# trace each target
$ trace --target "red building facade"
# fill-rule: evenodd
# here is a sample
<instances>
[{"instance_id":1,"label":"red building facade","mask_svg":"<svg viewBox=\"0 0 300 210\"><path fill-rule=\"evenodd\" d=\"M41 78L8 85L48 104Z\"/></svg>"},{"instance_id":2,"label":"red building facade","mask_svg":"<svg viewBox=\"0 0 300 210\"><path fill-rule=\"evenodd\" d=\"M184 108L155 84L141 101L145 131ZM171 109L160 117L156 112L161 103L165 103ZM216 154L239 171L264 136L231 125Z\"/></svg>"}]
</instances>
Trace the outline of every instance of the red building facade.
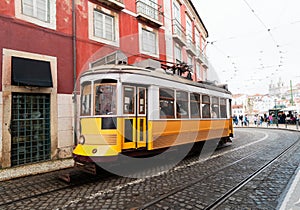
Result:
<instances>
[{"instance_id":1,"label":"red building facade","mask_svg":"<svg viewBox=\"0 0 300 210\"><path fill-rule=\"evenodd\" d=\"M190 0L58 0L7 0L0 2L0 48L1 52L0 61L1 82L0 89L0 117L1 121L0 158L0 166L3 168L62 158L70 156L74 142L74 109L73 92L78 76L92 63L118 50L122 51L130 64L149 58L159 60L167 64L182 62L188 63L191 67L194 80L206 80L208 62L205 56L205 40L208 35L207 31L193 5Z\"/></svg>"}]
</instances>

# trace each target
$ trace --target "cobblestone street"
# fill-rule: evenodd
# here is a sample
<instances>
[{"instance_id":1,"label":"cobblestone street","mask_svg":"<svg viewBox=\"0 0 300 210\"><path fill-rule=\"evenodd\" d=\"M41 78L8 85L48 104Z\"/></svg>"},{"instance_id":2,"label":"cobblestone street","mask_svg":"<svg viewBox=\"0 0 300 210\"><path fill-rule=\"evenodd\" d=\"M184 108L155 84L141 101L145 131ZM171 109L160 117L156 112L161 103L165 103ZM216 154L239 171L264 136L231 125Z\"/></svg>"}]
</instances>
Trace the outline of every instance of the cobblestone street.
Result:
<instances>
[{"instance_id":1,"label":"cobblestone street","mask_svg":"<svg viewBox=\"0 0 300 210\"><path fill-rule=\"evenodd\" d=\"M299 138L299 133L288 131L271 130L247 128L236 128L236 136L231 146L216 150L212 157L206 160L193 156L187 158L170 170L164 170L168 166L158 165L161 172L154 176L141 179L121 177L110 174L104 174L97 176L92 176L85 173L69 169L5 181L1 182L1 192L0 209L38 209L42 208L53 209L133 209L204 209L246 177L275 156L279 154L282 149L287 147ZM249 209L275 209L280 205L298 166L300 158L300 148L298 142L298 146L269 167L258 176L254 178L221 204L217 209L234 209L238 208ZM74 172L73 182L68 184L58 179L58 174L67 172ZM158 170L156 167L148 170Z\"/></svg>"}]
</instances>

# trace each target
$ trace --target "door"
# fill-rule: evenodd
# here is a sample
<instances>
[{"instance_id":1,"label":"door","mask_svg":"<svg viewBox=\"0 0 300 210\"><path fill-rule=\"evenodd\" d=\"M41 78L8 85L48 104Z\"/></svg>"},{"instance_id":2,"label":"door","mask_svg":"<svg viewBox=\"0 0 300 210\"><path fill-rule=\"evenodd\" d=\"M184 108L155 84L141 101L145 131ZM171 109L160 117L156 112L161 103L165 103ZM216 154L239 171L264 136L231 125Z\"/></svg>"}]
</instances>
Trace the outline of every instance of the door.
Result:
<instances>
[{"instance_id":1,"label":"door","mask_svg":"<svg viewBox=\"0 0 300 210\"><path fill-rule=\"evenodd\" d=\"M124 114L123 123L123 149L134 149L139 148L146 147L147 137L146 132L147 134L147 90L145 87L139 86L123 85L123 116Z\"/></svg>"},{"instance_id":2,"label":"door","mask_svg":"<svg viewBox=\"0 0 300 210\"><path fill-rule=\"evenodd\" d=\"M51 150L50 127L51 129L50 120L50 95L48 94L15 93L12 93L12 106L11 127L10 125L11 133L11 165L14 166L46 160L50 160Z\"/></svg>"}]
</instances>

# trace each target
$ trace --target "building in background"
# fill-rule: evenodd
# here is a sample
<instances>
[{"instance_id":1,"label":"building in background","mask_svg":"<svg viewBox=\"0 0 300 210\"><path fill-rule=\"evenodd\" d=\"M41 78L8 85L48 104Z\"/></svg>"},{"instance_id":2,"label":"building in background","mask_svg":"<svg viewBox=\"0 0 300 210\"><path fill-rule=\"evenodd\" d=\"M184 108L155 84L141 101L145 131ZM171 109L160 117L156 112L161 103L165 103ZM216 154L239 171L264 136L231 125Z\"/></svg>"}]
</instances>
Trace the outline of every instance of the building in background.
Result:
<instances>
[{"instance_id":1,"label":"building in background","mask_svg":"<svg viewBox=\"0 0 300 210\"><path fill-rule=\"evenodd\" d=\"M208 33L199 15L190 0L78 0L9 0L0 2L0 48L1 52L0 61L1 80L0 91L0 130L1 134L0 145L0 168L5 168L38 162L70 157L76 137L74 132L75 122L74 99L73 95L79 74L92 64L97 62L112 63L118 60L116 52L121 52L126 61L131 64L150 58L161 61L166 65L184 62L191 67L193 81L206 81L209 63L205 55L206 40Z\"/></svg>"}]
</instances>

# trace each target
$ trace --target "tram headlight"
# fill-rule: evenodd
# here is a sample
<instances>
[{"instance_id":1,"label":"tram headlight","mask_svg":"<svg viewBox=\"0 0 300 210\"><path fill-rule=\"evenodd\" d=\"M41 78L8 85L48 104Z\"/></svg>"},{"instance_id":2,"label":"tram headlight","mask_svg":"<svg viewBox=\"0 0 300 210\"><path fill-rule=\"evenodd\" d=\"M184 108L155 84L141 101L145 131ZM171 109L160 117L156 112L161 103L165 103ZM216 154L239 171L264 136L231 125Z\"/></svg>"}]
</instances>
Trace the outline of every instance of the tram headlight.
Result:
<instances>
[{"instance_id":1,"label":"tram headlight","mask_svg":"<svg viewBox=\"0 0 300 210\"><path fill-rule=\"evenodd\" d=\"M81 135L78 140L78 144L82 144L82 146L85 142L85 137L82 135Z\"/></svg>"}]
</instances>

